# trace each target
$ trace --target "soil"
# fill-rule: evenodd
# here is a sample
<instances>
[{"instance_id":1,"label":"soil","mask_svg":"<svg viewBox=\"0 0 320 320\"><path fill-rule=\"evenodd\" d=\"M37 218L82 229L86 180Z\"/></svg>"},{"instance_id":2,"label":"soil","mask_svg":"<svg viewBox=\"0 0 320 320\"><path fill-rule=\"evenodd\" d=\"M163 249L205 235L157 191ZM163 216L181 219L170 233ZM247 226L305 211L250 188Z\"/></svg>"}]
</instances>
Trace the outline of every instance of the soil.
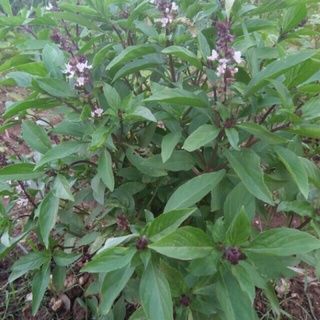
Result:
<instances>
[{"instance_id":1,"label":"soil","mask_svg":"<svg viewBox=\"0 0 320 320\"><path fill-rule=\"evenodd\" d=\"M0 261L0 319L23 319L28 320L57 319L64 320L73 319L80 320L91 319L88 311L83 309L79 301L84 301L84 287L92 281L90 274L78 274L73 271L81 269L81 262L69 271L65 284L66 292L55 296L47 290L42 306L36 316L32 316L30 296L32 281L27 281L21 278L8 285L8 280L11 265L23 254L23 250L18 247ZM274 284L275 291L280 301L280 305L284 312L279 319L272 311L270 305L262 291L257 290L254 306L259 315L260 319L276 319L287 320L291 319L302 320L315 320L320 319L320 283L316 278L313 271L309 268L300 268L300 275L289 280L281 279L279 283ZM30 151L21 138L21 128L16 126L0 133L0 168L6 165L10 156L28 155ZM268 222L256 216L253 221L253 225L257 230L262 231L268 226L272 228L289 226L297 229L303 222L297 215L288 220L285 214L277 213L274 208L270 209ZM24 95L20 91L14 92L3 89L0 93L0 126L5 122L1 115L5 108L4 104L11 96ZM133 306L128 305L127 316L129 317L134 310ZM37 243L37 236L32 234L31 239L33 243ZM17 235L22 230L16 229L13 235ZM59 122L59 116L55 117L54 122ZM29 248L27 243L23 243L24 248ZM21 210L25 212L26 208L22 206Z\"/></svg>"}]
</instances>

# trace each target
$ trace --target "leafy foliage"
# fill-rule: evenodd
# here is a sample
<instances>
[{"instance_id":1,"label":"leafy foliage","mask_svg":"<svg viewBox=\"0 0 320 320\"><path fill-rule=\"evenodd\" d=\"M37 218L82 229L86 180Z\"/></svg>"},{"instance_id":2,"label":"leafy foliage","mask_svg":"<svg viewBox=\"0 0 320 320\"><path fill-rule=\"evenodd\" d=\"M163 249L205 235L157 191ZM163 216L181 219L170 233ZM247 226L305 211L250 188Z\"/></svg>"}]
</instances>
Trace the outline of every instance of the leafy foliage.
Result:
<instances>
[{"instance_id":1,"label":"leafy foliage","mask_svg":"<svg viewBox=\"0 0 320 320\"><path fill-rule=\"evenodd\" d=\"M13 264L9 281L32 274L32 313L37 314L47 289L57 296L69 290L63 286L65 278L74 271L89 275L89 281L84 286L84 297L92 315L97 319L124 319L126 306L134 307L130 319L168 320L173 319L257 319L253 306L256 287L263 290L276 314L281 312L271 285L290 265L294 254L296 265L302 260L312 264L310 256L320 251L319 199L320 195L319 169L313 158L319 151L319 54L318 50L319 20L308 21L310 7L319 1L266 1L256 6L245 0L196 2L187 0L126 1L60 0L46 6L1 2L0 32L1 46L7 49L1 53L1 83L7 90L18 85L26 96L23 100L14 97L6 103L1 131L17 126L22 126L22 139L30 149L30 154L19 154L8 146L1 151L9 153L0 171L0 197L6 197L6 205L0 205L0 258L4 257L23 240L36 239L30 250ZM255 216L265 217L276 210L300 216L301 226L257 231L253 226ZM20 218L24 228L19 236L14 233ZM23 203L28 213L19 218L19 207ZM268 271L271 262L275 270Z\"/></svg>"}]
</instances>

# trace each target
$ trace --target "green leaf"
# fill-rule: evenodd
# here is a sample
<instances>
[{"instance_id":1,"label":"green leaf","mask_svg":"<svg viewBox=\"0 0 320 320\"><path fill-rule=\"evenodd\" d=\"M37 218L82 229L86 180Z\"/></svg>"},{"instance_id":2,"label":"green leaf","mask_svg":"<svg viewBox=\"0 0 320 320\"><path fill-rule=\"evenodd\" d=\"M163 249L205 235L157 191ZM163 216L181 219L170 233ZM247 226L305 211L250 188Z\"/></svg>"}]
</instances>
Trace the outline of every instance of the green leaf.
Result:
<instances>
[{"instance_id":1,"label":"green leaf","mask_svg":"<svg viewBox=\"0 0 320 320\"><path fill-rule=\"evenodd\" d=\"M183 222L197 209L192 208L190 209L186 209L174 210L160 215L152 221L150 225L147 230L147 235L150 240L154 242L157 241L169 233L177 229L181 224Z\"/></svg>"},{"instance_id":2,"label":"green leaf","mask_svg":"<svg viewBox=\"0 0 320 320\"><path fill-rule=\"evenodd\" d=\"M238 150L240 150L238 145L239 143L239 136L238 131L234 128L226 128L225 131L225 133L227 137L229 142L233 149Z\"/></svg>"},{"instance_id":3,"label":"green leaf","mask_svg":"<svg viewBox=\"0 0 320 320\"><path fill-rule=\"evenodd\" d=\"M32 286L32 315L35 316L39 308L44 295L50 281L50 261L49 259L42 267L39 271L37 271L33 279Z\"/></svg>"},{"instance_id":4,"label":"green leaf","mask_svg":"<svg viewBox=\"0 0 320 320\"><path fill-rule=\"evenodd\" d=\"M55 179L52 186L52 191L55 197L62 199L73 201L74 201L74 197L70 189L69 183L67 179L63 176L59 174L58 174Z\"/></svg>"},{"instance_id":5,"label":"green leaf","mask_svg":"<svg viewBox=\"0 0 320 320\"><path fill-rule=\"evenodd\" d=\"M185 141L182 148L190 152L191 152L209 143L214 141L214 140L218 135L220 131L220 129L208 124L204 124L196 129L195 131L190 134Z\"/></svg>"},{"instance_id":6,"label":"green leaf","mask_svg":"<svg viewBox=\"0 0 320 320\"><path fill-rule=\"evenodd\" d=\"M210 254L214 249L214 247L210 240L209 236L202 231L201 229L193 227L187 226L178 229L166 235L156 242L148 246L151 249L159 253L172 258L183 260L190 260L204 257Z\"/></svg>"},{"instance_id":7,"label":"green leaf","mask_svg":"<svg viewBox=\"0 0 320 320\"><path fill-rule=\"evenodd\" d=\"M286 168L289 172L299 188L299 189L306 199L308 198L309 190L309 186L307 173L302 164L299 157L294 153L288 149L286 149L282 147L275 147L274 149L282 163L284 164Z\"/></svg>"},{"instance_id":8,"label":"green leaf","mask_svg":"<svg viewBox=\"0 0 320 320\"><path fill-rule=\"evenodd\" d=\"M160 269L163 273L165 277L168 281L170 287L171 293L173 297L180 297L182 293L183 294L187 292L188 292L188 288L186 284L185 280L181 272L165 263L161 259L160 265Z\"/></svg>"},{"instance_id":9,"label":"green leaf","mask_svg":"<svg viewBox=\"0 0 320 320\"><path fill-rule=\"evenodd\" d=\"M248 216L243 206L241 209L235 216L226 233L226 239L228 243L232 246L238 246L247 241L251 233L251 224L249 220Z\"/></svg>"},{"instance_id":10,"label":"green leaf","mask_svg":"<svg viewBox=\"0 0 320 320\"><path fill-rule=\"evenodd\" d=\"M132 61L127 63L120 69L117 72L114 76L112 82L114 82L120 78L121 78L139 71L149 69L153 67L157 67L161 62L162 61L161 57L157 54L151 54L146 56L142 59Z\"/></svg>"},{"instance_id":11,"label":"green leaf","mask_svg":"<svg viewBox=\"0 0 320 320\"><path fill-rule=\"evenodd\" d=\"M16 102L11 105L7 108L5 112L2 116L5 117L9 117L14 115L20 112L31 108L38 109L43 109L43 110L52 108L61 105L61 102L55 100L51 98L38 98L40 99L30 100L24 100Z\"/></svg>"},{"instance_id":12,"label":"green leaf","mask_svg":"<svg viewBox=\"0 0 320 320\"><path fill-rule=\"evenodd\" d=\"M97 251L97 254L99 254L103 252L108 249L113 248L120 245L128 242L132 240L137 238L140 235L136 234L131 234L127 235L118 237L109 237L106 241L102 248Z\"/></svg>"},{"instance_id":13,"label":"green leaf","mask_svg":"<svg viewBox=\"0 0 320 320\"><path fill-rule=\"evenodd\" d=\"M176 150L178 151L173 151L173 152L169 160L167 160L164 164L162 161L161 155L159 154L151 157L147 159L143 162L142 166L146 168L152 168L162 170L160 169L171 171L187 171L191 169L195 164L195 162L192 156L187 152L183 150Z\"/></svg>"},{"instance_id":14,"label":"green leaf","mask_svg":"<svg viewBox=\"0 0 320 320\"><path fill-rule=\"evenodd\" d=\"M163 90L157 90L157 92L153 93L153 95L143 101L149 101L164 102L171 103L177 105L183 105L195 107L208 107L209 105L208 101L207 101L193 93L179 88L171 89L164 87L163 86Z\"/></svg>"},{"instance_id":15,"label":"green leaf","mask_svg":"<svg viewBox=\"0 0 320 320\"><path fill-rule=\"evenodd\" d=\"M39 224L41 236L46 248L50 247L49 246L49 242L50 232L54 227L56 223L58 211L59 209L59 202L60 202L59 198L55 197L52 191L50 191L45 197L42 201L38 209L39 211Z\"/></svg>"},{"instance_id":16,"label":"green leaf","mask_svg":"<svg viewBox=\"0 0 320 320\"><path fill-rule=\"evenodd\" d=\"M258 155L252 150L248 149L243 149L240 151L232 150L226 152L226 157L230 163L231 166L238 175L243 183L246 187L250 193L251 193L256 197L261 200L272 205L273 201L270 192L265 184L263 179L263 175L262 171L260 167L260 159Z\"/></svg>"},{"instance_id":17,"label":"green leaf","mask_svg":"<svg viewBox=\"0 0 320 320\"><path fill-rule=\"evenodd\" d=\"M127 120L135 120L137 121L142 120L146 120L154 122L157 122L157 120L150 110L147 108L142 106L138 106L140 107L135 108L132 113L128 114L125 114L124 119Z\"/></svg>"},{"instance_id":18,"label":"green leaf","mask_svg":"<svg viewBox=\"0 0 320 320\"><path fill-rule=\"evenodd\" d=\"M129 320L149 320L145 314L143 307L141 307L135 311L130 317Z\"/></svg>"},{"instance_id":19,"label":"green leaf","mask_svg":"<svg viewBox=\"0 0 320 320\"><path fill-rule=\"evenodd\" d=\"M75 262L77 260L82 256L82 253L68 253L61 251L55 251L53 255L53 259L58 266L63 267L68 266Z\"/></svg>"},{"instance_id":20,"label":"green leaf","mask_svg":"<svg viewBox=\"0 0 320 320\"><path fill-rule=\"evenodd\" d=\"M187 49L183 47L177 46L171 46L162 50L162 53L167 54L171 54L175 56L177 56L186 61L197 68L201 70L202 70L202 65L200 61L194 53Z\"/></svg>"},{"instance_id":21,"label":"green leaf","mask_svg":"<svg viewBox=\"0 0 320 320\"><path fill-rule=\"evenodd\" d=\"M203 198L221 181L225 174L225 170L219 170L221 171L210 173L206 173L196 177L190 180L179 187L172 195L168 201L163 211L166 212L181 208L186 208L192 206Z\"/></svg>"},{"instance_id":22,"label":"green leaf","mask_svg":"<svg viewBox=\"0 0 320 320\"><path fill-rule=\"evenodd\" d=\"M9 277L8 281L11 282L25 274L29 271L36 270L40 268L47 260L48 258L45 254L44 252L30 252L24 256L20 257L19 260L14 263L12 267L12 272Z\"/></svg>"},{"instance_id":23,"label":"green leaf","mask_svg":"<svg viewBox=\"0 0 320 320\"><path fill-rule=\"evenodd\" d=\"M35 169L35 165L30 163L18 163L16 164L8 165L0 169L0 181L15 180L20 180L22 181L27 180L36 179L40 177L43 177L44 173L43 171L34 171Z\"/></svg>"},{"instance_id":24,"label":"green leaf","mask_svg":"<svg viewBox=\"0 0 320 320\"><path fill-rule=\"evenodd\" d=\"M12 16L13 15L12 12L11 5L9 0L1 0L1 6L3 10L8 16Z\"/></svg>"},{"instance_id":25,"label":"green leaf","mask_svg":"<svg viewBox=\"0 0 320 320\"><path fill-rule=\"evenodd\" d=\"M120 96L116 90L108 84L106 83L103 84L103 89L104 95L108 103L113 110L117 112L120 108L121 103L121 99Z\"/></svg>"},{"instance_id":26,"label":"green leaf","mask_svg":"<svg viewBox=\"0 0 320 320\"><path fill-rule=\"evenodd\" d=\"M311 3L316 3L319 1L317 0L269 0L258 6L256 10L249 12L254 15L272 11L278 11L282 9L285 9L289 7L299 5Z\"/></svg>"},{"instance_id":27,"label":"green leaf","mask_svg":"<svg viewBox=\"0 0 320 320\"><path fill-rule=\"evenodd\" d=\"M306 5L301 4L303 5L298 5L288 8L285 12L283 20L283 27L282 32L288 32L299 25L299 24L307 15L307 9Z\"/></svg>"},{"instance_id":28,"label":"green leaf","mask_svg":"<svg viewBox=\"0 0 320 320\"><path fill-rule=\"evenodd\" d=\"M154 266L151 261L143 274L141 278L140 287L140 293L141 303L144 310L149 320L168 320L173 319L173 308L170 288L168 282L163 273Z\"/></svg>"},{"instance_id":29,"label":"green leaf","mask_svg":"<svg viewBox=\"0 0 320 320\"><path fill-rule=\"evenodd\" d=\"M109 63L106 69L107 70L109 70L121 64L123 64L133 59L137 59L151 53L155 53L158 51L156 47L156 46L145 44L146 45L142 45L130 46L125 49L116 57Z\"/></svg>"},{"instance_id":30,"label":"green leaf","mask_svg":"<svg viewBox=\"0 0 320 320\"><path fill-rule=\"evenodd\" d=\"M111 192L114 191L115 182L114 179L112 164L112 159L110 153L106 150L104 150L100 155L99 161L98 164L98 171L99 175L104 183L109 189Z\"/></svg>"},{"instance_id":31,"label":"green leaf","mask_svg":"<svg viewBox=\"0 0 320 320\"><path fill-rule=\"evenodd\" d=\"M318 167L313 162L308 159L300 157L300 160L307 174L308 178L313 185L317 188L320 189L320 171Z\"/></svg>"},{"instance_id":32,"label":"green leaf","mask_svg":"<svg viewBox=\"0 0 320 320\"><path fill-rule=\"evenodd\" d=\"M228 20L230 18L230 14L234 3L236 1L234 0L226 0L225 3L225 9Z\"/></svg>"},{"instance_id":33,"label":"green leaf","mask_svg":"<svg viewBox=\"0 0 320 320\"><path fill-rule=\"evenodd\" d=\"M84 145L85 144L79 141L66 141L61 143L55 147L46 152L39 162L36 164L35 169L39 168L40 167L49 162L64 158L70 155L78 152Z\"/></svg>"},{"instance_id":34,"label":"green leaf","mask_svg":"<svg viewBox=\"0 0 320 320\"><path fill-rule=\"evenodd\" d=\"M259 124L247 122L248 123L237 124L236 127L246 131L250 133L264 142L268 144L273 145L280 144L288 142L287 139L286 139L271 132Z\"/></svg>"},{"instance_id":35,"label":"green leaf","mask_svg":"<svg viewBox=\"0 0 320 320\"><path fill-rule=\"evenodd\" d=\"M33 149L43 154L49 150L50 148L51 150L51 144L45 129L31 122L24 120L22 122L22 129L23 137L26 143Z\"/></svg>"},{"instance_id":36,"label":"green leaf","mask_svg":"<svg viewBox=\"0 0 320 320\"><path fill-rule=\"evenodd\" d=\"M273 229L260 233L252 242L249 246L243 249L244 252L257 253L267 255L267 254L279 256L288 256L301 253L306 253L320 248L320 241L311 235L305 232L300 231L295 229L280 228L282 229Z\"/></svg>"},{"instance_id":37,"label":"green leaf","mask_svg":"<svg viewBox=\"0 0 320 320\"><path fill-rule=\"evenodd\" d=\"M255 319L251 301L247 291L243 291L237 279L233 276L230 271L222 275L219 278L217 283L216 292L218 292L217 297L221 307L224 314L224 319L233 320L253 320Z\"/></svg>"},{"instance_id":38,"label":"green leaf","mask_svg":"<svg viewBox=\"0 0 320 320\"><path fill-rule=\"evenodd\" d=\"M204 59L206 60L209 55L210 57L211 50L210 52L210 47L207 40L203 34L203 33L199 31L197 34L198 42L198 46L201 53Z\"/></svg>"},{"instance_id":39,"label":"green leaf","mask_svg":"<svg viewBox=\"0 0 320 320\"><path fill-rule=\"evenodd\" d=\"M271 80L268 80L273 86L275 89L281 101L282 107L286 109L291 110L294 108L294 104L292 98L291 93L288 89L283 83L278 80L273 79L269 79Z\"/></svg>"},{"instance_id":40,"label":"green leaf","mask_svg":"<svg viewBox=\"0 0 320 320\"><path fill-rule=\"evenodd\" d=\"M42 78L36 80L41 89L45 91L50 95L57 97L63 98L76 97L77 95L77 91L73 89L70 88L69 84L60 79L48 78Z\"/></svg>"},{"instance_id":41,"label":"green leaf","mask_svg":"<svg viewBox=\"0 0 320 320\"><path fill-rule=\"evenodd\" d=\"M122 268L107 273L102 283L100 292L101 298L101 302L99 310L102 314L107 314L110 310L115 300L124 288L131 277L135 269L134 267L130 267L130 263L128 265Z\"/></svg>"},{"instance_id":42,"label":"green leaf","mask_svg":"<svg viewBox=\"0 0 320 320\"><path fill-rule=\"evenodd\" d=\"M181 132L171 132L169 133L163 137L161 144L161 157L164 164L171 156L173 151L180 140L182 135Z\"/></svg>"},{"instance_id":43,"label":"green leaf","mask_svg":"<svg viewBox=\"0 0 320 320\"><path fill-rule=\"evenodd\" d=\"M300 136L307 137L316 138L320 138L320 126L316 124L310 124L304 123L285 130L283 130L290 133L297 134Z\"/></svg>"},{"instance_id":44,"label":"green leaf","mask_svg":"<svg viewBox=\"0 0 320 320\"><path fill-rule=\"evenodd\" d=\"M244 95L245 98L256 92L263 87L268 84L268 80L276 78L280 75L284 73L288 70L301 63L309 59L316 54L317 51L311 50L301 52L288 56L286 56L275 61L266 66L266 68L254 76L249 83Z\"/></svg>"},{"instance_id":45,"label":"green leaf","mask_svg":"<svg viewBox=\"0 0 320 320\"><path fill-rule=\"evenodd\" d=\"M81 272L90 272L94 273L103 272L110 272L124 267L129 264L137 250L131 246L131 248L127 247L114 247L116 248L111 248L102 252L102 253L98 254L83 268L82 268Z\"/></svg>"},{"instance_id":46,"label":"green leaf","mask_svg":"<svg viewBox=\"0 0 320 320\"><path fill-rule=\"evenodd\" d=\"M226 225L229 226L232 222L236 214L240 211L243 206L250 221L253 219L255 212L256 208L255 203L255 198L247 189L241 181L231 192L229 192L227 197L225 200L223 209L224 213L224 220Z\"/></svg>"},{"instance_id":47,"label":"green leaf","mask_svg":"<svg viewBox=\"0 0 320 320\"><path fill-rule=\"evenodd\" d=\"M86 27L90 30L95 30L99 31L100 29L96 24L85 18L83 14L81 15L75 14L77 13L65 12L50 12L46 14L55 20L62 19L68 21L73 22L82 26Z\"/></svg>"},{"instance_id":48,"label":"green leaf","mask_svg":"<svg viewBox=\"0 0 320 320\"><path fill-rule=\"evenodd\" d=\"M315 209L314 208L309 202L300 200L296 200L292 201L281 201L277 208L277 212L294 212L301 216L304 216L313 217L315 213Z\"/></svg>"}]
</instances>

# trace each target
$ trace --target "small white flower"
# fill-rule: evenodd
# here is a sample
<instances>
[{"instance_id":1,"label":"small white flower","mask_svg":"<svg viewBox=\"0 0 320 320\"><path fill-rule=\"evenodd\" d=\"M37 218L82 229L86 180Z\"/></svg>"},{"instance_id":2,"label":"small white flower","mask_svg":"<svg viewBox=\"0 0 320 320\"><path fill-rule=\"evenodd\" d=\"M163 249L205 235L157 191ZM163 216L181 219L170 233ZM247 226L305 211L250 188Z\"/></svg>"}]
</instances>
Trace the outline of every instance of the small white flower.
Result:
<instances>
[{"instance_id":1,"label":"small white flower","mask_svg":"<svg viewBox=\"0 0 320 320\"><path fill-rule=\"evenodd\" d=\"M241 57L241 52L239 51L235 51L233 57L236 62L237 64L238 62L238 64L242 62L243 60Z\"/></svg>"},{"instance_id":2,"label":"small white flower","mask_svg":"<svg viewBox=\"0 0 320 320\"><path fill-rule=\"evenodd\" d=\"M169 13L170 11L169 7L168 9L167 7L165 10L166 13Z\"/></svg>"},{"instance_id":3,"label":"small white flower","mask_svg":"<svg viewBox=\"0 0 320 320\"><path fill-rule=\"evenodd\" d=\"M77 82L76 80L76 85L79 86L84 86L85 82L83 81L85 81L84 77L78 77Z\"/></svg>"},{"instance_id":4,"label":"small white flower","mask_svg":"<svg viewBox=\"0 0 320 320\"><path fill-rule=\"evenodd\" d=\"M95 110L95 114L96 113L98 117L101 117L104 111L102 108L99 108Z\"/></svg>"},{"instance_id":5,"label":"small white flower","mask_svg":"<svg viewBox=\"0 0 320 320\"><path fill-rule=\"evenodd\" d=\"M70 74L66 77L69 78L69 79L74 77L75 73L76 72L72 70L73 66L72 67L69 63L65 65L66 67L66 69L61 71L63 72L62 73L68 74L68 73Z\"/></svg>"},{"instance_id":6,"label":"small white flower","mask_svg":"<svg viewBox=\"0 0 320 320\"><path fill-rule=\"evenodd\" d=\"M77 65L76 66L79 71L80 72L84 72L85 69L91 69L92 67L92 65L88 65L87 63L89 62L87 61L84 63L77 63Z\"/></svg>"},{"instance_id":7,"label":"small white flower","mask_svg":"<svg viewBox=\"0 0 320 320\"><path fill-rule=\"evenodd\" d=\"M226 68L228 60L229 59L224 58L220 58L222 59L219 59L219 64L223 66L225 67L223 68Z\"/></svg>"},{"instance_id":8,"label":"small white flower","mask_svg":"<svg viewBox=\"0 0 320 320\"><path fill-rule=\"evenodd\" d=\"M48 3L48 6L45 7L46 10L51 11L52 8L53 10L53 7L51 3Z\"/></svg>"},{"instance_id":9,"label":"small white flower","mask_svg":"<svg viewBox=\"0 0 320 320\"><path fill-rule=\"evenodd\" d=\"M28 199L24 198L19 198L16 203L20 206L24 207L27 206L28 202L29 202Z\"/></svg>"},{"instance_id":10,"label":"small white flower","mask_svg":"<svg viewBox=\"0 0 320 320\"><path fill-rule=\"evenodd\" d=\"M178 5L174 2L172 2L172 11L178 11Z\"/></svg>"},{"instance_id":11,"label":"small white flower","mask_svg":"<svg viewBox=\"0 0 320 320\"><path fill-rule=\"evenodd\" d=\"M161 22L161 26L164 27L170 22L172 22L172 19L170 18L166 18L164 17L160 19L155 19L155 22Z\"/></svg>"},{"instance_id":12,"label":"small white flower","mask_svg":"<svg viewBox=\"0 0 320 320\"><path fill-rule=\"evenodd\" d=\"M226 69L226 65L224 64L220 64L217 69L217 70L216 74L219 76L225 73Z\"/></svg>"},{"instance_id":13,"label":"small white flower","mask_svg":"<svg viewBox=\"0 0 320 320\"><path fill-rule=\"evenodd\" d=\"M218 56L219 56L216 50L212 50L211 55L212 56L207 57L208 60L212 60L213 61L217 60Z\"/></svg>"},{"instance_id":14,"label":"small white flower","mask_svg":"<svg viewBox=\"0 0 320 320\"><path fill-rule=\"evenodd\" d=\"M101 117L104 111L102 108L99 108L91 112L91 116L94 117Z\"/></svg>"}]
</instances>

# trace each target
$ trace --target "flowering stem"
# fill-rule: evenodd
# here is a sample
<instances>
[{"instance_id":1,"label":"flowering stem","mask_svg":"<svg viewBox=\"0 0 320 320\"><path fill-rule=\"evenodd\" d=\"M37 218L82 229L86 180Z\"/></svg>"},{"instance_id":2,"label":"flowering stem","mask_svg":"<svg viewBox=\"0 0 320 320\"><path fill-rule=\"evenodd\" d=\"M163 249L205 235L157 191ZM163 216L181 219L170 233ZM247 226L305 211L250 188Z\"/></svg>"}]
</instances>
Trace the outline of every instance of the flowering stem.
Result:
<instances>
[{"instance_id":1,"label":"flowering stem","mask_svg":"<svg viewBox=\"0 0 320 320\"><path fill-rule=\"evenodd\" d=\"M176 82L175 72L174 67L172 55L170 53L169 57L169 61L170 69L171 77L173 82Z\"/></svg>"}]
</instances>

